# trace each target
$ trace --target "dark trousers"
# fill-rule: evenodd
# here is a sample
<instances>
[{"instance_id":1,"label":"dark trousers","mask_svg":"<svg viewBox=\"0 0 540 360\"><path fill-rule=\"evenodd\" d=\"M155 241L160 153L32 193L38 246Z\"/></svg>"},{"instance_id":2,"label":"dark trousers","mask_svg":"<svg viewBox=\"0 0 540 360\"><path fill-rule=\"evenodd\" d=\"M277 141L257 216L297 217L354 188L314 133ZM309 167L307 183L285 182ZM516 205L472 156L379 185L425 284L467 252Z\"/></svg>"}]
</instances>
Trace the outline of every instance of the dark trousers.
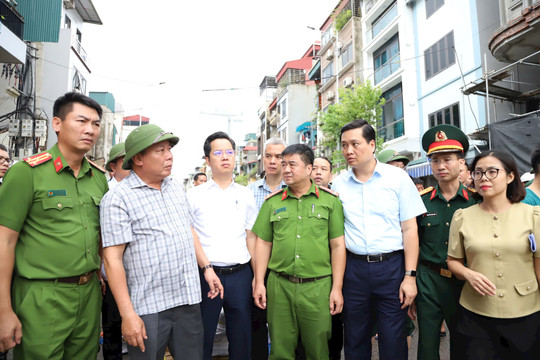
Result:
<instances>
[{"instance_id":1,"label":"dark trousers","mask_svg":"<svg viewBox=\"0 0 540 360\"><path fill-rule=\"evenodd\" d=\"M200 307L198 303L193 305L182 305L156 313L140 316L144 323L148 339L144 340L145 346L145 352L142 352L139 347L128 346L129 356L131 360L163 360L167 346L174 360L198 360L202 359L203 328L202 328Z\"/></svg>"},{"instance_id":2,"label":"dark trousers","mask_svg":"<svg viewBox=\"0 0 540 360\"><path fill-rule=\"evenodd\" d=\"M266 309L261 309L253 304L252 309L252 347L251 358L259 360L267 360L269 351L268 348L268 337L267 320L267 316Z\"/></svg>"},{"instance_id":3,"label":"dark trousers","mask_svg":"<svg viewBox=\"0 0 540 360\"><path fill-rule=\"evenodd\" d=\"M377 318L379 337L379 354L381 360L407 360L406 323L406 308L402 310L399 298L399 288L404 276L404 261L403 254L397 254L384 261L371 263L354 257L348 252L343 288L344 304L343 320L344 324L344 338L345 358L352 360L371 360L371 332L375 317Z\"/></svg>"},{"instance_id":4,"label":"dark trousers","mask_svg":"<svg viewBox=\"0 0 540 360\"><path fill-rule=\"evenodd\" d=\"M103 360L122 360L122 344L121 321L120 314L112 293L107 282L106 283L106 291L102 303L102 318L103 340Z\"/></svg>"},{"instance_id":5,"label":"dark trousers","mask_svg":"<svg viewBox=\"0 0 540 360\"><path fill-rule=\"evenodd\" d=\"M471 360L513 360L517 359L524 360L536 360L540 359L540 311L524 317L506 319L492 318L476 314L460 306L460 316L457 326L457 332L462 333L464 359Z\"/></svg>"},{"instance_id":6,"label":"dark trousers","mask_svg":"<svg viewBox=\"0 0 540 360\"><path fill-rule=\"evenodd\" d=\"M213 299L209 299L207 295L209 287L204 278L202 271L200 272L202 293L201 311L204 329L204 360L211 360L214 339L221 308L225 311L226 333L229 344L229 360L249 360L251 356L251 334L252 290L252 285L253 273L250 266L246 266L240 270L231 274L218 275L224 288L224 298L217 297Z\"/></svg>"}]
</instances>

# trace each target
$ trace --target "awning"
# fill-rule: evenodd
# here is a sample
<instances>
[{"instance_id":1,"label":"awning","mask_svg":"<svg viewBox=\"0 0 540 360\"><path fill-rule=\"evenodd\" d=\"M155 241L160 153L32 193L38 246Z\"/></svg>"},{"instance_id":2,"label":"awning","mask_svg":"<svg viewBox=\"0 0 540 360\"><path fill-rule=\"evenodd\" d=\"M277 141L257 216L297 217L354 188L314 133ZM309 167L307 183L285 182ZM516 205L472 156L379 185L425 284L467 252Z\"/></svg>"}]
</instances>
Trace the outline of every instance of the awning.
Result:
<instances>
[{"instance_id":1,"label":"awning","mask_svg":"<svg viewBox=\"0 0 540 360\"><path fill-rule=\"evenodd\" d=\"M302 132L307 130L311 130L312 128L312 122L310 121L308 121L300 125L296 128L296 132Z\"/></svg>"},{"instance_id":2,"label":"awning","mask_svg":"<svg viewBox=\"0 0 540 360\"><path fill-rule=\"evenodd\" d=\"M424 177L430 175L432 175L432 172L430 164L426 161L424 161L424 162L410 166L406 167L406 171L410 176L415 177Z\"/></svg>"}]
</instances>

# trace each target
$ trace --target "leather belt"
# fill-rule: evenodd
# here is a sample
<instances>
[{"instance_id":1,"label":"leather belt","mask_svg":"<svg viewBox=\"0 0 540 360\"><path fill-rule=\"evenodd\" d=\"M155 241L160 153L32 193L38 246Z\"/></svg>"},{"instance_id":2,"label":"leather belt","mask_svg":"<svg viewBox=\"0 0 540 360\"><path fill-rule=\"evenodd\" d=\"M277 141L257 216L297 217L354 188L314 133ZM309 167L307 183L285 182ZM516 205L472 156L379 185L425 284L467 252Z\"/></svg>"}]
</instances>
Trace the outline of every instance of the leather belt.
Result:
<instances>
[{"instance_id":1,"label":"leather belt","mask_svg":"<svg viewBox=\"0 0 540 360\"><path fill-rule=\"evenodd\" d=\"M230 266L213 266L213 268L216 274L224 275L227 274L231 274L241 270L242 269L250 264L250 262L246 262L248 263L234 265Z\"/></svg>"},{"instance_id":2,"label":"leather belt","mask_svg":"<svg viewBox=\"0 0 540 360\"><path fill-rule=\"evenodd\" d=\"M303 283L312 282L318 280L323 279L331 275L327 275L323 276L308 278L302 278L274 271L277 275L286 279L294 283Z\"/></svg>"},{"instance_id":3,"label":"leather belt","mask_svg":"<svg viewBox=\"0 0 540 360\"><path fill-rule=\"evenodd\" d=\"M452 272L450 270L446 269L440 265L425 260L421 260L420 263L429 269L439 274L444 277L448 278L452 278L453 276Z\"/></svg>"},{"instance_id":4,"label":"leather belt","mask_svg":"<svg viewBox=\"0 0 540 360\"><path fill-rule=\"evenodd\" d=\"M403 254L403 250L398 250L388 253L376 254L370 255L371 254L366 255L363 255L355 254L347 250L347 254L355 258L372 263L381 262L387 260L391 257L398 254Z\"/></svg>"},{"instance_id":5,"label":"leather belt","mask_svg":"<svg viewBox=\"0 0 540 360\"><path fill-rule=\"evenodd\" d=\"M74 284L83 285L89 282L92 278L92 277L95 273L95 271L94 271L78 276L67 277L54 279L51 279L51 281L57 281L63 283L70 283Z\"/></svg>"}]
</instances>

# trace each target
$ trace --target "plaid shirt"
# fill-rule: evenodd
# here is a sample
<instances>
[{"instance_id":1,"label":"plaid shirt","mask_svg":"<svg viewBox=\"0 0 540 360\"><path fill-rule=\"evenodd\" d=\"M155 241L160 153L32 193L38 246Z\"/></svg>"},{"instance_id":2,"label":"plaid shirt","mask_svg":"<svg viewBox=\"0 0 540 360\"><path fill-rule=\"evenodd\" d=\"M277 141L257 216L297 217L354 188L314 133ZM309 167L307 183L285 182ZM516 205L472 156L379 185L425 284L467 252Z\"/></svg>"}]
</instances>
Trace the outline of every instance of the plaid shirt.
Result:
<instances>
[{"instance_id":1,"label":"plaid shirt","mask_svg":"<svg viewBox=\"0 0 540 360\"><path fill-rule=\"evenodd\" d=\"M191 230L193 219L185 193L178 181L169 177L165 178L162 182L160 191L147 185L133 172L104 196L101 202L100 216L103 242L103 247L126 244L123 260L130 297L137 315L153 314L182 305L199 303L201 299L200 283Z\"/></svg>"},{"instance_id":2,"label":"plaid shirt","mask_svg":"<svg viewBox=\"0 0 540 360\"><path fill-rule=\"evenodd\" d=\"M249 184L248 188L253 192L255 199L258 211L262 207L265 197L273 192L268 186L266 182L265 178ZM279 189L283 188L287 186L282 179Z\"/></svg>"}]
</instances>

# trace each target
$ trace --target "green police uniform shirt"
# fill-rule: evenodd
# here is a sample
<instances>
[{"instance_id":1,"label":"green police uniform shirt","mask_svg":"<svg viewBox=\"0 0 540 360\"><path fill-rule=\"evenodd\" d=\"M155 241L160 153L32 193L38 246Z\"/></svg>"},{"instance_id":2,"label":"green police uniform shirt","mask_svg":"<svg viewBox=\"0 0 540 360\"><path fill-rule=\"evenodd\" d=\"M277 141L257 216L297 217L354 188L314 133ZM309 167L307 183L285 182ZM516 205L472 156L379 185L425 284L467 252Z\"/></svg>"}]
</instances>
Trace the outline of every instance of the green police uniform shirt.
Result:
<instances>
[{"instance_id":1,"label":"green police uniform shirt","mask_svg":"<svg viewBox=\"0 0 540 360\"><path fill-rule=\"evenodd\" d=\"M30 279L50 279L80 275L99 269L101 261L98 252L100 240L99 215L99 202L108 189L107 182L103 172L96 166L83 159L77 178L55 144L49 151L28 158L12 166L6 174L0 192L0 224L19 233L15 254L15 270L19 276Z\"/></svg>"},{"instance_id":2,"label":"green police uniform shirt","mask_svg":"<svg viewBox=\"0 0 540 360\"><path fill-rule=\"evenodd\" d=\"M476 204L472 191L460 183L459 189L454 197L449 202L444 198L438 186L428 188L421 193L421 197L428 212L418 217L418 222L420 253L419 257L420 261L428 261L446 267L449 233L450 224L454 213L457 209L466 208Z\"/></svg>"},{"instance_id":3,"label":"green police uniform shirt","mask_svg":"<svg viewBox=\"0 0 540 360\"><path fill-rule=\"evenodd\" d=\"M252 230L262 240L272 242L272 251L268 266L270 270L303 278L309 278L329 275L332 273L329 240L344 235L344 218L342 205L336 193L328 189L318 187L313 182L307 193L298 198L290 192L289 188L282 189L268 196L264 202Z\"/></svg>"}]
</instances>

